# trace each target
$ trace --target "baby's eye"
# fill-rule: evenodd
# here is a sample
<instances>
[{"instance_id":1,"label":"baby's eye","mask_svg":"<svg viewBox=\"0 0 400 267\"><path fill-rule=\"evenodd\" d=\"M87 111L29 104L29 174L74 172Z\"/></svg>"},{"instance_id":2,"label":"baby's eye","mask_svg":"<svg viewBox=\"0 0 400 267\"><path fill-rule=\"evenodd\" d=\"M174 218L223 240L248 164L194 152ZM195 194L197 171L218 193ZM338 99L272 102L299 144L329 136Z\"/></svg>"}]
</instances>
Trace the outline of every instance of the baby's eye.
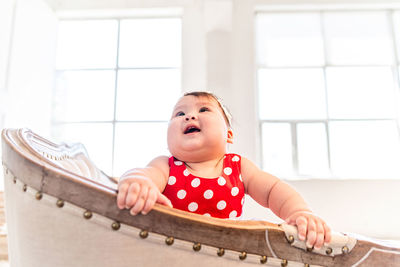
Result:
<instances>
[{"instance_id":1,"label":"baby's eye","mask_svg":"<svg viewBox=\"0 0 400 267\"><path fill-rule=\"evenodd\" d=\"M200 108L199 112L203 112L210 111L210 109L206 107L201 107L203 108Z\"/></svg>"},{"instance_id":2,"label":"baby's eye","mask_svg":"<svg viewBox=\"0 0 400 267\"><path fill-rule=\"evenodd\" d=\"M177 112L175 116L177 117L178 116L183 116L186 114L184 112L180 111L178 112Z\"/></svg>"}]
</instances>

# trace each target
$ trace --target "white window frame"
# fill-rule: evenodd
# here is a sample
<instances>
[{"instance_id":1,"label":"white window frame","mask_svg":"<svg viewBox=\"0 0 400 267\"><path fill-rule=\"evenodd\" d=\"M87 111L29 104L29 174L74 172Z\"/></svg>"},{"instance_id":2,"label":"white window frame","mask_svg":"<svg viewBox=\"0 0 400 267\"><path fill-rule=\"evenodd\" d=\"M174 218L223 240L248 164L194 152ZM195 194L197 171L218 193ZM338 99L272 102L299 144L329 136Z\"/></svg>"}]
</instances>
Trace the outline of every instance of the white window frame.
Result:
<instances>
[{"instance_id":1,"label":"white window frame","mask_svg":"<svg viewBox=\"0 0 400 267\"><path fill-rule=\"evenodd\" d=\"M319 68L323 69L325 81L325 96L328 97L326 81L326 69L330 67L380 67L385 66L390 67L394 76L394 82L396 97L396 109L400 110L400 100L399 96L400 80L399 74L400 70L400 61L398 55L395 32L393 27L394 25L393 13L400 10L400 5L370 4L353 4L349 5L327 4L319 4L315 3L315 5L265 5L257 8L254 16L261 14L292 13L303 13L308 12L319 13L323 40L324 59L325 63L320 66L298 66L294 67L288 66L287 68L305 69L310 68ZM326 48L326 36L324 30L323 19L324 13L337 12L362 12L364 11L381 11L386 12L389 20L390 36L392 40L393 58L391 65L334 65L328 64L328 52ZM259 119L258 132L259 144L259 152L260 166L263 167L262 134L262 123L286 123L290 124L291 133L293 169L295 173L293 177L283 177L286 179L292 180L308 178L340 179L348 177L337 177L332 174L331 163L330 148L329 123L336 121L394 121L397 127L400 139L400 113L396 112L395 118L347 119L335 119L331 118L311 120L273 120ZM323 123L325 127L327 144L327 153L329 173L328 177L315 177L303 176L299 174L298 163L297 125L300 123ZM256 78L259 69L283 69L287 67L271 67L260 64L255 60L255 72ZM256 84L255 89L258 95L258 85ZM328 98L326 104L328 110Z\"/></svg>"},{"instance_id":2,"label":"white window frame","mask_svg":"<svg viewBox=\"0 0 400 267\"><path fill-rule=\"evenodd\" d=\"M121 20L130 19L143 19L176 18L182 20L182 8L161 8L159 9L143 9L125 10L103 11L66 11L58 13L60 21L78 21L101 20L116 20L118 24L117 37L116 58L115 67L111 68L92 68L70 69L57 69L55 73L61 73L67 71L90 71L107 70L115 72L114 97L114 102L113 119L105 121L57 121L53 115L51 122L51 128L58 126L76 124L96 124L107 123L112 125L112 139L111 174L116 175L115 170L115 145L116 125L122 123L126 124L145 123L166 123L169 121L163 120L118 120L116 116L117 112L118 76L119 70L138 70L149 69L154 70L169 69L180 70L182 75L182 64L178 67L120 67L118 64L119 60L120 42L120 26ZM54 87L53 92L58 89Z\"/></svg>"}]
</instances>

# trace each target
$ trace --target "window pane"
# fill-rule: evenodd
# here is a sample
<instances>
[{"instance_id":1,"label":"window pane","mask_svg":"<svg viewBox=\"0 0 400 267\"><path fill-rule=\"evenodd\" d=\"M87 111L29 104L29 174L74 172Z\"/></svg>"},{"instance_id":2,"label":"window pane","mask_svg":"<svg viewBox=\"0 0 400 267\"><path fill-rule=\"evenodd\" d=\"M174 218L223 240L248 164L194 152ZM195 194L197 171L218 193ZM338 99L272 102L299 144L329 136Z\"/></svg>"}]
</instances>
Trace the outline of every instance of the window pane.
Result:
<instances>
[{"instance_id":1,"label":"window pane","mask_svg":"<svg viewBox=\"0 0 400 267\"><path fill-rule=\"evenodd\" d=\"M293 173L292 148L291 133L290 125L286 123L263 123L262 128L263 169L268 172L275 175L282 176L291 176Z\"/></svg>"},{"instance_id":2,"label":"window pane","mask_svg":"<svg viewBox=\"0 0 400 267\"><path fill-rule=\"evenodd\" d=\"M329 13L324 13L325 31L327 43L326 43L328 60L330 64L388 64L392 63L392 48L388 20L387 16L385 12L333 12Z\"/></svg>"},{"instance_id":3,"label":"window pane","mask_svg":"<svg viewBox=\"0 0 400 267\"><path fill-rule=\"evenodd\" d=\"M180 70L167 70L120 70L118 78L117 109L117 120L169 120L173 107L179 96L181 91L180 84Z\"/></svg>"},{"instance_id":4,"label":"window pane","mask_svg":"<svg viewBox=\"0 0 400 267\"><path fill-rule=\"evenodd\" d=\"M357 122L331 122L329 126L330 131L331 163L332 169L334 174L340 177L351 178L400 178L400 153L399 134L396 125L393 121L361 121Z\"/></svg>"},{"instance_id":5,"label":"window pane","mask_svg":"<svg viewBox=\"0 0 400 267\"><path fill-rule=\"evenodd\" d=\"M303 13L299 14L289 13L281 13L279 14L261 14L256 17L257 57L258 64L269 66L319 66L324 64L323 45L320 23L320 15L317 13Z\"/></svg>"},{"instance_id":6,"label":"window pane","mask_svg":"<svg viewBox=\"0 0 400 267\"><path fill-rule=\"evenodd\" d=\"M61 21L59 24L59 29L57 55L57 69L71 69L94 68L114 68L116 65L117 45L118 31L118 24L116 20L92 20L88 21Z\"/></svg>"},{"instance_id":7,"label":"window pane","mask_svg":"<svg viewBox=\"0 0 400 267\"><path fill-rule=\"evenodd\" d=\"M57 76L57 83L54 98L53 108L54 112L54 119L58 121L101 121L112 120L114 115L114 102L115 80L115 71L107 71L99 70L97 71L71 71L59 72Z\"/></svg>"},{"instance_id":8,"label":"window pane","mask_svg":"<svg viewBox=\"0 0 400 267\"><path fill-rule=\"evenodd\" d=\"M263 69L258 71L259 99L260 119L321 119L326 118L326 113L324 81L323 69Z\"/></svg>"},{"instance_id":9,"label":"window pane","mask_svg":"<svg viewBox=\"0 0 400 267\"><path fill-rule=\"evenodd\" d=\"M395 11L394 14L393 20L394 24L394 28L395 36L396 40L397 50L398 61L400 61L400 11Z\"/></svg>"},{"instance_id":10,"label":"window pane","mask_svg":"<svg viewBox=\"0 0 400 267\"><path fill-rule=\"evenodd\" d=\"M53 127L53 137L62 142L78 142L84 145L91 159L96 165L96 166L109 175L112 173L112 135L113 129L111 123L75 123L73 124L64 124Z\"/></svg>"},{"instance_id":11,"label":"window pane","mask_svg":"<svg viewBox=\"0 0 400 267\"><path fill-rule=\"evenodd\" d=\"M115 158L114 175L119 176L131 168L144 167L154 158L161 155L169 155L167 147L167 129L168 123L117 123L116 126L115 153Z\"/></svg>"},{"instance_id":12,"label":"window pane","mask_svg":"<svg viewBox=\"0 0 400 267\"><path fill-rule=\"evenodd\" d=\"M136 19L122 20L120 24L120 42L119 67L179 67L181 64L181 20L177 18L162 18L158 19Z\"/></svg>"},{"instance_id":13,"label":"window pane","mask_svg":"<svg viewBox=\"0 0 400 267\"><path fill-rule=\"evenodd\" d=\"M392 118L395 113L393 79L392 70L388 67L349 67L337 68L327 68L327 82L329 101L329 116L332 118L358 119L363 118Z\"/></svg>"},{"instance_id":14,"label":"window pane","mask_svg":"<svg viewBox=\"0 0 400 267\"><path fill-rule=\"evenodd\" d=\"M299 171L300 175L304 175L316 177L321 176L325 176L329 175L328 153L327 148L327 138L325 124L321 123L298 123L297 126L298 159L299 167Z\"/></svg>"}]
</instances>

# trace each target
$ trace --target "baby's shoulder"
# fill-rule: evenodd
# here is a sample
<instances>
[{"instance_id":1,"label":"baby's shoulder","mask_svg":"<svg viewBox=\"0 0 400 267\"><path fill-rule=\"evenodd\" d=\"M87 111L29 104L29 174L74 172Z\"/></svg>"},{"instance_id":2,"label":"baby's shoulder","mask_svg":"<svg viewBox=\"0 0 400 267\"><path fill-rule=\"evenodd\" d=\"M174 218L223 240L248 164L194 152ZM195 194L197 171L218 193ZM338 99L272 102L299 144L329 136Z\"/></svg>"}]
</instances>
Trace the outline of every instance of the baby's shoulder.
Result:
<instances>
[{"instance_id":1,"label":"baby's shoulder","mask_svg":"<svg viewBox=\"0 0 400 267\"><path fill-rule=\"evenodd\" d=\"M150 166L162 168L168 167L169 157L164 155L162 155L153 159L148 165Z\"/></svg>"}]
</instances>

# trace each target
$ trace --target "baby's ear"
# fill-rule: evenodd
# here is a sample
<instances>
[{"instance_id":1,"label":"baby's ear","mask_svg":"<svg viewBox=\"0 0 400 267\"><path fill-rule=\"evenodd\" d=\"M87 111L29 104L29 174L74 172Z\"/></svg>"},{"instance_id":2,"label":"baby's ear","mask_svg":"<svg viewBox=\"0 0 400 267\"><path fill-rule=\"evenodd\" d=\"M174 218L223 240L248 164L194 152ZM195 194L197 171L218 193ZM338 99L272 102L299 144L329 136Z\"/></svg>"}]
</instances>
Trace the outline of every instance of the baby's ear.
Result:
<instances>
[{"instance_id":1,"label":"baby's ear","mask_svg":"<svg viewBox=\"0 0 400 267\"><path fill-rule=\"evenodd\" d=\"M233 131L230 129L228 129L227 138L227 143L233 144Z\"/></svg>"}]
</instances>

